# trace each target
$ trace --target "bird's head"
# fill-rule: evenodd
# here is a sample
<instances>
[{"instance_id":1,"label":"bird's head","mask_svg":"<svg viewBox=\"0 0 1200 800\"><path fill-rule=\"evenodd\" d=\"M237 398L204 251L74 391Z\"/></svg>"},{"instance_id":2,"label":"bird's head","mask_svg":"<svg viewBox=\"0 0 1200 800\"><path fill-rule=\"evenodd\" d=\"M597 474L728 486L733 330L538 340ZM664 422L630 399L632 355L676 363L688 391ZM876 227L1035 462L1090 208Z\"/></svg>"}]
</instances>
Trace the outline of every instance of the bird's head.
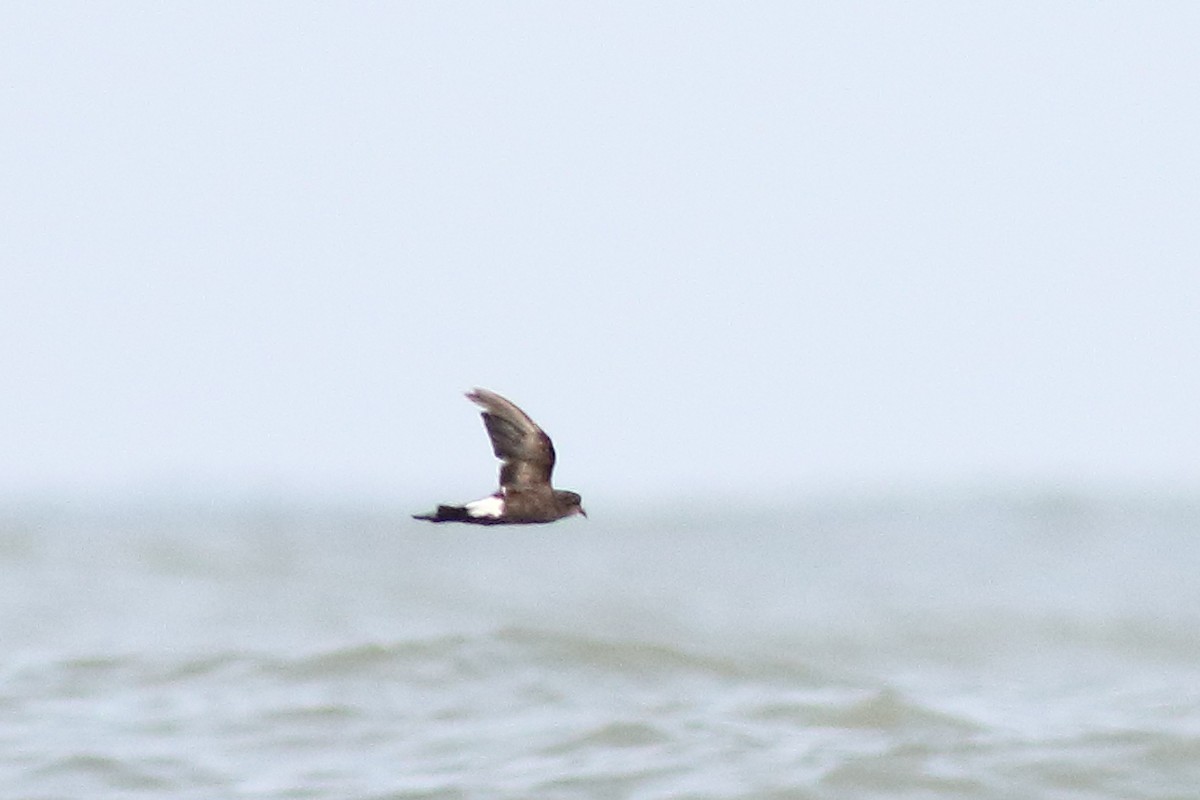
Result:
<instances>
[{"instance_id":1,"label":"bird's head","mask_svg":"<svg viewBox=\"0 0 1200 800\"><path fill-rule=\"evenodd\" d=\"M586 518L587 514L581 504L582 500L580 495L574 492L565 490L555 490L555 497L557 505L563 510L564 516L581 515Z\"/></svg>"}]
</instances>

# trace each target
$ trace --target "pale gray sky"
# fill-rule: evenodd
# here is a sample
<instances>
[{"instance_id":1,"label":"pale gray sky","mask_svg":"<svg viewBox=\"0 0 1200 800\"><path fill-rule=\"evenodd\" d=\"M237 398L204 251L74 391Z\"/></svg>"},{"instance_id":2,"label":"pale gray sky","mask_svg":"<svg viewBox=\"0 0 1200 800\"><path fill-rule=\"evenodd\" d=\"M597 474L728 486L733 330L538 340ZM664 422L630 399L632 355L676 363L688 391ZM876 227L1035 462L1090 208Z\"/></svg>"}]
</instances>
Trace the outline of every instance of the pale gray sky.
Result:
<instances>
[{"instance_id":1,"label":"pale gray sky","mask_svg":"<svg viewBox=\"0 0 1200 800\"><path fill-rule=\"evenodd\" d=\"M0 11L0 255L1 493L169 490L181 486L379 496L415 502L472 498L491 488L495 474L479 418L460 392L478 384L511 396L547 428L559 447L561 484L599 498L834 489L997 480L1193 485L1200 477L1200 6L1188 3L112 3L7 3Z\"/></svg>"}]
</instances>

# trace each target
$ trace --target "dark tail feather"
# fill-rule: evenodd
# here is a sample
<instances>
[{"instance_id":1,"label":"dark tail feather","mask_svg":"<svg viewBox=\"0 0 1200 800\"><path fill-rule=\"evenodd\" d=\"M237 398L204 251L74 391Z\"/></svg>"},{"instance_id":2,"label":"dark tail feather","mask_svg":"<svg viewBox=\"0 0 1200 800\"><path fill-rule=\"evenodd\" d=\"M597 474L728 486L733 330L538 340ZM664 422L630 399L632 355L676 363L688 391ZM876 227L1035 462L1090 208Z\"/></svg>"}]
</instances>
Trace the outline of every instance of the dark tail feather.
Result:
<instances>
[{"instance_id":1,"label":"dark tail feather","mask_svg":"<svg viewBox=\"0 0 1200 800\"><path fill-rule=\"evenodd\" d=\"M455 506L439 505L436 511L430 514L418 515L413 516L414 519L429 521L437 523L444 522L460 522L473 521L474 518L469 516L465 507Z\"/></svg>"}]
</instances>

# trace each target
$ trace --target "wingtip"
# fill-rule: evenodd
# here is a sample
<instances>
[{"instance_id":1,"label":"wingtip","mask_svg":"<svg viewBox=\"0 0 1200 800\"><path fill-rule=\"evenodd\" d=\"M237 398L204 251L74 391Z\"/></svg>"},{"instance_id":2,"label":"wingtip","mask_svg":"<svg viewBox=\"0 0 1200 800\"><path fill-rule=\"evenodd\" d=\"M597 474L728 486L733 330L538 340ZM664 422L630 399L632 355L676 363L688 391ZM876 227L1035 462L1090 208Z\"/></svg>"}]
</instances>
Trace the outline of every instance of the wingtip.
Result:
<instances>
[{"instance_id":1,"label":"wingtip","mask_svg":"<svg viewBox=\"0 0 1200 800\"><path fill-rule=\"evenodd\" d=\"M495 393L481 387L476 387L463 395L471 401L479 405L486 407L490 398L498 396Z\"/></svg>"}]
</instances>

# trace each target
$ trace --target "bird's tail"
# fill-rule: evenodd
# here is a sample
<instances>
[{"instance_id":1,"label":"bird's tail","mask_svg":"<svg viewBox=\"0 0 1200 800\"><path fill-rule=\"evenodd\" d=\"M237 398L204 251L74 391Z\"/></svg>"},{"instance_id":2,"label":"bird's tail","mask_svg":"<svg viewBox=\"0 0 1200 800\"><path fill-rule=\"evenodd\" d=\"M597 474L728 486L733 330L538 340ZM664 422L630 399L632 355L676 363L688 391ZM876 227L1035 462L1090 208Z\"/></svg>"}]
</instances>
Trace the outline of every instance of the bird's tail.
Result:
<instances>
[{"instance_id":1,"label":"bird's tail","mask_svg":"<svg viewBox=\"0 0 1200 800\"><path fill-rule=\"evenodd\" d=\"M413 516L414 519L430 521L435 523L446 522L463 522L476 521L468 513L467 508L460 506L439 505L435 511L427 514Z\"/></svg>"}]
</instances>

